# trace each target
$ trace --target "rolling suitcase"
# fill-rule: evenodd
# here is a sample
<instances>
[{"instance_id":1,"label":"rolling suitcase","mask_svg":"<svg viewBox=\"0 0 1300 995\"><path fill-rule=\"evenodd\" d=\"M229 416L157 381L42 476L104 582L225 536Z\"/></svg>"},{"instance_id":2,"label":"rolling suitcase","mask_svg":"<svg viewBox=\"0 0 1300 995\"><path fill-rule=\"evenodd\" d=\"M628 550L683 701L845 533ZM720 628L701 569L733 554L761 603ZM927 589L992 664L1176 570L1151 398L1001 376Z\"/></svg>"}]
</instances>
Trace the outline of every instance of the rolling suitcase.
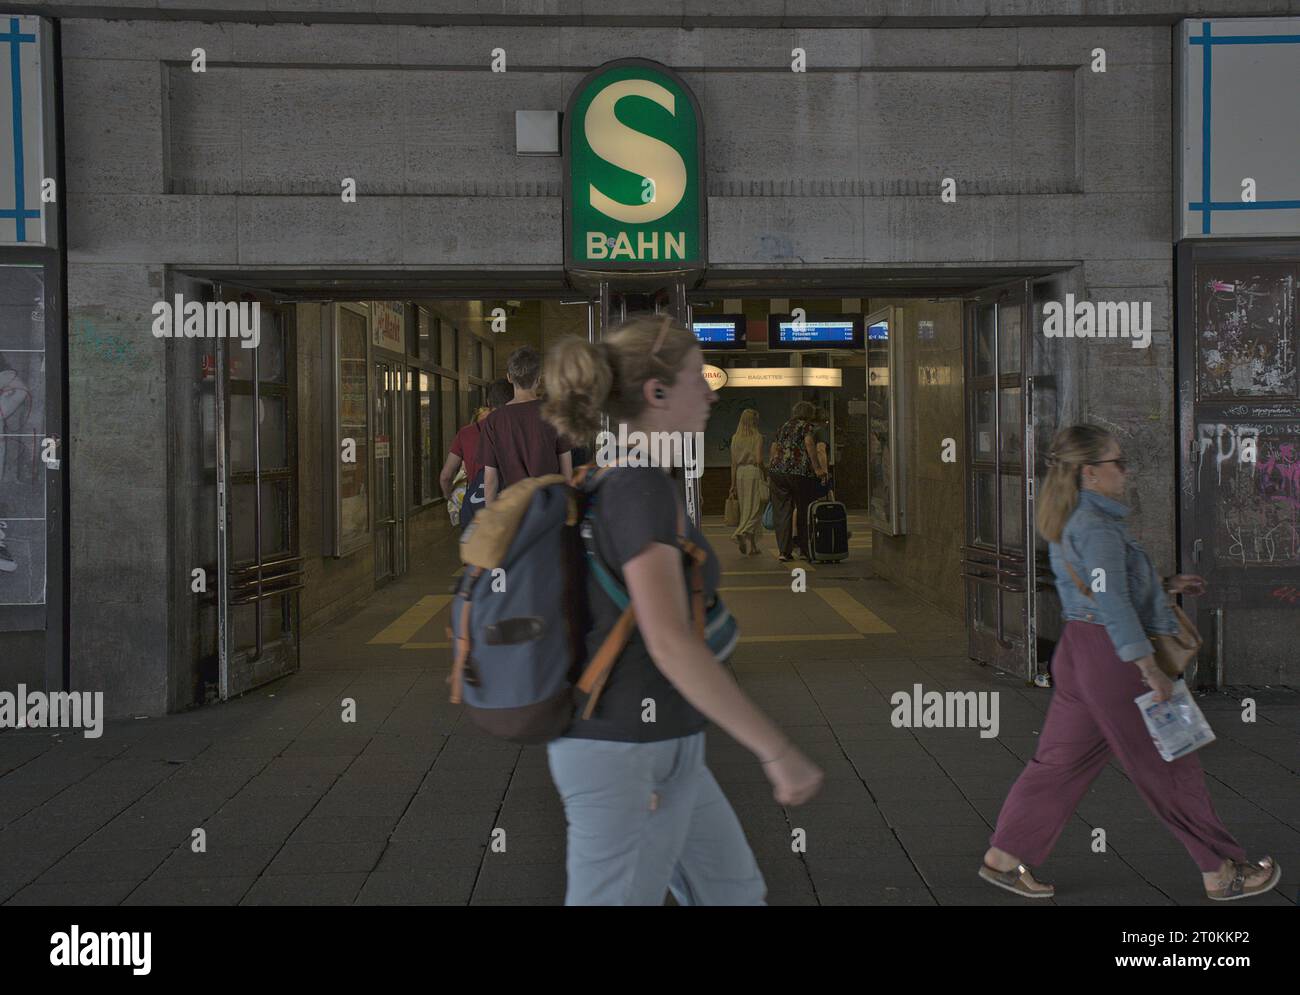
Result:
<instances>
[{"instance_id":1,"label":"rolling suitcase","mask_svg":"<svg viewBox=\"0 0 1300 995\"><path fill-rule=\"evenodd\" d=\"M836 562L844 560L848 554L848 542L850 535L847 528L847 514L845 505L835 500L832 491L826 498L813 501L808 508L808 529L810 562Z\"/></svg>"}]
</instances>

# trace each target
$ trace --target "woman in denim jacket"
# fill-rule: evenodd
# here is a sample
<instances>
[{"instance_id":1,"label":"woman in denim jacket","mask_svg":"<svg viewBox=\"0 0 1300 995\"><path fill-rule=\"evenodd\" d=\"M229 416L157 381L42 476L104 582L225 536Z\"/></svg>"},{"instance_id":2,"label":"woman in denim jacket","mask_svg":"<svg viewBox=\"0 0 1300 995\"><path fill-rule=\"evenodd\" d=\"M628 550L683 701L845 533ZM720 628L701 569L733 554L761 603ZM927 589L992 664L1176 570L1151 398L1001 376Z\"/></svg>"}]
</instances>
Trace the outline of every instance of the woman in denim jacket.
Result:
<instances>
[{"instance_id":1,"label":"woman in denim jacket","mask_svg":"<svg viewBox=\"0 0 1300 995\"><path fill-rule=\"evenodd\" d=\"M1172 693L1172 682L1156 665L1147 632L1174 633L1179 625L1166 600L1165 587L1144 551L1128 534L1124 521L1129 509L1123 502L1127 471L1117 439L1097 426L1077 425L1058 432L1049 459L1050 468L1038 510L1038 530L1050 543L1050 558L1066 624L1053 660L1054 692L1034 756L1005 801L979 875L987 881L1028 898L1051 898L1055 889L1034 879L1027 866L1045 861L1082 795L1114 755L1151 809L1187 849L1201 870L1208 898L1230 901L1267 891L1280 880L1280 868L1269 857L1252 864L1213 810L1196 753L1166 763L1157 751L1134 700L1149 688L1163 701ZM1205 581L1194 574L1170 578L1169 593L1200 593ZM1070 571L1091 592L1085 596Z\"/></svg>"}]
</instances>

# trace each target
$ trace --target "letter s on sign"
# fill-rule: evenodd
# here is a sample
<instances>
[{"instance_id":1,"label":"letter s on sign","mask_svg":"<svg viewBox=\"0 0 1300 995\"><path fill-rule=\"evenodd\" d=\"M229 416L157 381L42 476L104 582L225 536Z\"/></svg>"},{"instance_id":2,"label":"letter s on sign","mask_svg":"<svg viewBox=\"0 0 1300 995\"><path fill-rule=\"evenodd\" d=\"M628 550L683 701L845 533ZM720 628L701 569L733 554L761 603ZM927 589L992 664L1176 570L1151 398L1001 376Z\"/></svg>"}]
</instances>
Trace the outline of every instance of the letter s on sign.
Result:
<instances>
[{"instance_id":1,"label":"letter s on sign","mask_svg":"<svg viewBox=\"0 0 1300 995\"><path fill-rule=\"evenodd\" d=\"M640 96L653 101L675 115L675 95L654 81L641 79L627 79L611 82L593 99L586 112L583 125L585 137L593 152L614 165L634 174L649 178L653 184L654 198L649 202L630 205L617 202L603 193L593 184L589 185L590 204L605 215L625 223L647 223L660 219L672 211L684 197L687 184L686 164L676 149L661 140L635 130L616 118L615 107L624 96Z\"/></svg>"}]
</instances>

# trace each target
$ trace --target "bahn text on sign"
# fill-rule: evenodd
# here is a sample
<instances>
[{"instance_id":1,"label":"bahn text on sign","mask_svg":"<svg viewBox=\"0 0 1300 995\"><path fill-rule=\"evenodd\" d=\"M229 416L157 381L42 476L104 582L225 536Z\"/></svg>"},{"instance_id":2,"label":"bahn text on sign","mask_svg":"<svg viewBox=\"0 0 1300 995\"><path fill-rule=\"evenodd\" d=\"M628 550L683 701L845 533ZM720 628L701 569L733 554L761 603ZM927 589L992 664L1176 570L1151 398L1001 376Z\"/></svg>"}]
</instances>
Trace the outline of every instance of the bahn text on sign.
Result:
<instances>
[{"instance_id":1,"label":"bahn text on sign","mask_svg":"<svg viewBox=\"0 0 1300 995\"><path fill-rule=\"evenodd\" d=\"M611 271L675 270L702 267L707 257L702 122L698 101L678 75L664 66L641 58L609 62L586 75L570 98L563 129L566 265L569 269Z\"/></svg>"}]
</instances>

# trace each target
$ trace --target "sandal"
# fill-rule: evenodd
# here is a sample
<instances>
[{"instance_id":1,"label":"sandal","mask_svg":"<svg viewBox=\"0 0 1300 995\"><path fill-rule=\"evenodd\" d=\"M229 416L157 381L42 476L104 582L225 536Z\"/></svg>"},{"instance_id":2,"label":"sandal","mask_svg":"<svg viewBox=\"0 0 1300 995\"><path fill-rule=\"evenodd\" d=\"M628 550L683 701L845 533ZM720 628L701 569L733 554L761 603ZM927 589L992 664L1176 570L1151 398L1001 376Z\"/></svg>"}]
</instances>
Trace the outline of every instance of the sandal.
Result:
<instances>
[{"instance_id":1,"label":"sandal","mask_svg":"<svg viewBox=\"0 0 1300 995\"><path fill-rule=\"evenodd\" d=\"M1206 889L1206 894L1209 899L1216 901L1230 901L1253 896L1272 890L1280 881L1281 873L1280 865L1276 864L1271 857L1265 857L1258 862L1242 861L1233 861L1234 874L1228 884L1216 889ZM1247 875L1252 869L1270 872L1267 880L1260 884L1249 886L1245 884Z\"/></svg>"},{"instance_id":2,"label":"sandal","mask_svg":"<svg viewBox=\"0 0 1300 995\"><path fill-rule=\"evenodd\" d=\"M1021 863L1009 871L1000 871L990 865L984 864L978 873L981 878L996 886L1030 899L1042 899L1054 897L1054 887L1035 880L1025 865ZM1030 883L1042 885L1039 889L1032 888Z\"/></svg>"}]
</instances>

